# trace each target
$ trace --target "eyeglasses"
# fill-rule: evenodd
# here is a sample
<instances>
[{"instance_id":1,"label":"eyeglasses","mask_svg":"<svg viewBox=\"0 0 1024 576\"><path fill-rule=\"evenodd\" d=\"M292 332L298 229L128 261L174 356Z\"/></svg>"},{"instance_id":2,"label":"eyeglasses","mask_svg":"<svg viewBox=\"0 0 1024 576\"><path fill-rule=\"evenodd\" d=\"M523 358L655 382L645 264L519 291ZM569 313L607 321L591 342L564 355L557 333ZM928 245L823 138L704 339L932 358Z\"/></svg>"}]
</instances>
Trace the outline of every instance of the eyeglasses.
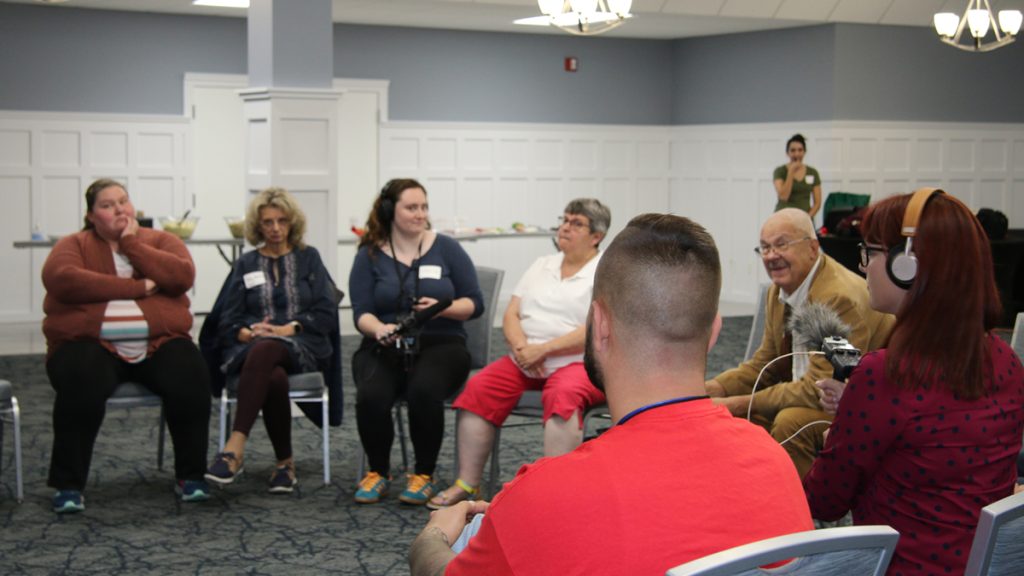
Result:
<instances>
[{"instance_id":1,"label":"eyeglasses","mask_svg":"<svg viewBox=\"0 0 1024 576\"><path fill-rule=\"evenodd\" d=\"M871 246L861 241L858 245L860 257L860 266L866 268L869 263L870 252L875 252L884 253L888 251L884 247L876 246Z\"/></svg>"},{"instance_id":2,"label":"eyeglasses","mask_svg":"<svg viewBox=\"0 0 1024 576\"><path fill-rule=\"evenodd\" d=\"M778 242L771 245L765 244L761 244L753 249L755 253L762 257L766 257L771 253L782 254L786 252L794 245L811 239L809 236L801 239L784 242Z\"/></svg>"},{"instance_id":3,"label":"eyeglasses","mask_svg":"<svg viewBox=\"0 0 1024 576\"><path fill-rule=\"evenodd\" d=\"M567 224L576 230L589 229L590 225L588 222L581 218L567 218L563 216L558 218L560 228L563 225Z\"/></svg>"}]
</instances>

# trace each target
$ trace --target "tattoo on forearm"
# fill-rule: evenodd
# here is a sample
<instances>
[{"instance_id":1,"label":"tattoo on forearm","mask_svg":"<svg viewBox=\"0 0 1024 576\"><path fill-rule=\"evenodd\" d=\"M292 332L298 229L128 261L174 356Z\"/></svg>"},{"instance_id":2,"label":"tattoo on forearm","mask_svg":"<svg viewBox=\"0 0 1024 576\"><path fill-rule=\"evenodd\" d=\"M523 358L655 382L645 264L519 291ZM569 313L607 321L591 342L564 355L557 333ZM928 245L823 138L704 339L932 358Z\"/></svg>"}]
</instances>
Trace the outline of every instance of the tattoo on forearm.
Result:
<instances>
[{"instance_id":1,"label":"tattoo on forearm","mask_svg":"<svg viewBox=\"0 0 1024 576\"><path fill-rule=\"evenodd\" d=\"M431 531L439 535L447 547L451 548L451 544L445 532L438 527L431 527Z\"/></svg>"}]
</instances>

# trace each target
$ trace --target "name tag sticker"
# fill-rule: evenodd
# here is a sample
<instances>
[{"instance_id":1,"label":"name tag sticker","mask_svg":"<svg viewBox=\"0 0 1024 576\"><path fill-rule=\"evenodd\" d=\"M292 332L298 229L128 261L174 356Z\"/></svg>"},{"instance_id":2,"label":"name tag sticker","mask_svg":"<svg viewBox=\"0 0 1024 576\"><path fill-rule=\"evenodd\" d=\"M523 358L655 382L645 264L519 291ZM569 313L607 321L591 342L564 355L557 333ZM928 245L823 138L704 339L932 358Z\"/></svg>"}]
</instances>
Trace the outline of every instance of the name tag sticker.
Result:
<instances>
[{"instance_id":1,"label":"name tag sticker","mask_svg":"<svg viewBox=\"0 0 1024 576\"><path fill-rule=\"evenodd\" d=\"M419 267L419 279L432 279L439 280L442 276L442 268L437 265L424 265Z\"/></svg>"},{"instance_id":2,"label":"name tag sticker","mask_svg":"<svg viewBox=\"0 0 1024 576\"><path fill-rule=\"evenodd\" d=\"M261 270L244 274L243 281L246 289L250 289L262 285L266 283L266 279L264 274Z\"/></svg>"},{"instance_id":3,"label":"name tag sticker","mask_svg":"<svg viewBox=\"0 0 1024 576\"><path fill-rule=\"evenodd\" d=\"M815 183L815 179L814 175L810 174L807 174L805 178L805 182L810 185L814 185Z\"/></svg>"}]
</instances>

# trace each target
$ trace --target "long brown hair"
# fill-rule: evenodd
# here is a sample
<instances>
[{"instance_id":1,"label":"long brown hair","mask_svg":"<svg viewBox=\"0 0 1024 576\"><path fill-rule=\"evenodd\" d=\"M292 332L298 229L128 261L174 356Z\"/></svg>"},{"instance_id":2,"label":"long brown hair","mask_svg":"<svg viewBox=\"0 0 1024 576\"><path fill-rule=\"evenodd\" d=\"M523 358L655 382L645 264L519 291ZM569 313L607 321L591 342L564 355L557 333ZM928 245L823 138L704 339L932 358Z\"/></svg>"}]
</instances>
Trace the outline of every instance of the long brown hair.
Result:
<instances>
[{"instance_id":1,"label":"long brown hair","mask_svg":"<svg viewBox=\"0 0 1024 576\"><path fill-rule=\"evenodd\" d=\"M422 189L426 195L426 188L415 179L407 178L393 179L387 182L374 202L366 223L366 230L359 242L359 247L366 246L371 255L377 250L378 246L388 239L395 216L395 211L401 195L405 190L417 188Z\"/></svg>"},{"instance_id":2,"label":"long brown hair","mask_svg":"<svg viewBox=\"0 0 1024 576\"><path fill-rule=\"evenodd\" d=\"M896 315L897 320L889 339L886 376L908 390L934 384L966 399L976 399L985 394L985 376L992 374L987 333L996 326L1001 316L1001 305L995 282L989 241L978 220L962 202L950 194L934 194L927 203L920 218L912 249L918 260L916 275ZM904 238L901 234L904 215L912 194L888 198L870 206L863 219L862 230L865 241L890 248L902 245Z\"/></svg>"}]
</instances>

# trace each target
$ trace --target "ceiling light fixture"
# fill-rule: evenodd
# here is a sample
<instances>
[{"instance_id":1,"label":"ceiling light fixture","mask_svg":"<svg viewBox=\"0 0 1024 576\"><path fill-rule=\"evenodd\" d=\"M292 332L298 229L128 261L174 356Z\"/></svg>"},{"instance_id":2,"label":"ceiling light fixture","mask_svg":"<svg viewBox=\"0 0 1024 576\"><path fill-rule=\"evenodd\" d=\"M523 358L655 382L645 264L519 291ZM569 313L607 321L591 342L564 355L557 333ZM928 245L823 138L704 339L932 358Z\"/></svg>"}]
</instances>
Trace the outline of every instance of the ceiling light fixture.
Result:
<instances>
[{"instance_id":1,"label":"ceiling light fixture","mask_svg":"<svg viewBox=\"0 0 1024 576\"><path fill-rule=\"evenodd\" d=\"M1018 10L1002 10L998 12L998 25L987 0L968 0L964 15L960 17L951 12L935 13L934 18L934 26L942 41L961 50L976 52L987 52L1007 45L1015 41L1015 37L1020 30L1022 22L1022 13ZM965 27L969 31L972 41L961 43ZM995 39L982 43L990 28Z\"/></svg>"},{"instance_id":2,"label":"ceiling light fixture","mask_svg":"<svg viewBox=\"0 0 1024 576\"><path fill-rule=\"evenodd\" d=\"M200 6L217 7L236 8L245 9L249 8L250 2L249 0L193 0L193 5Z\"/></svg>"},{"instance_id":3,"label":"ceiling light fixture","mask_svg":"<svg viewBox=\"0 0 1024 576\"><path fill-rule=\"evenodd\" d=\"M537 0L542 15L514 20L514 24L540 26L554 26L576 35L598 35L619 26L628 18L632 17L630 10L633 0Z\"/></svg>"}]
</instances>

